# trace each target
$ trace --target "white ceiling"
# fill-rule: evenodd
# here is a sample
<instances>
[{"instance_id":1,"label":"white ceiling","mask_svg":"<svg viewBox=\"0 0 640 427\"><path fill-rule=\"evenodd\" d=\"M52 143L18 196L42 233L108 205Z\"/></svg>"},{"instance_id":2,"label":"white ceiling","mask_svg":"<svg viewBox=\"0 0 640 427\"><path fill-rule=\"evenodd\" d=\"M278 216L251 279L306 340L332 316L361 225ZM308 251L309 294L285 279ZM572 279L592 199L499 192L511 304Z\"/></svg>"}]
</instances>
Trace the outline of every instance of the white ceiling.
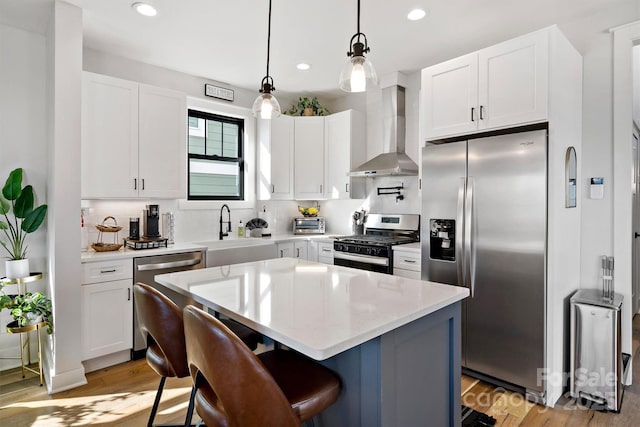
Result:
<instances>
[{"instance_id":1,"label":"white ceiling","mask_svg":"<svg viewBox=\"0 0 640 427\"><path fill-rule=\"evenodd\" d=\"M152 0L159 12L155 18L144 18L131 9L132 0L67 0L84 9L84 46L151 64L257 91L266 70L266 47L268 0ZM409 72L554 23L563 24L630 1L620 0L361 0L361 31L367 35L371 49L369 56L379 75L400 71ZM271 75L278 93L295 94L303 93L331 97L340 95L338 77L346 56L349 40L356 31L356 0L272 0ZM0 0L0 22L43 33L51 0ZM414 6L429 10L426 19L414 22L408 21L405 16ZM297 70L295 65L302 61L310 63L312 68L305 72Z\"/></svg>"}]
</instances>

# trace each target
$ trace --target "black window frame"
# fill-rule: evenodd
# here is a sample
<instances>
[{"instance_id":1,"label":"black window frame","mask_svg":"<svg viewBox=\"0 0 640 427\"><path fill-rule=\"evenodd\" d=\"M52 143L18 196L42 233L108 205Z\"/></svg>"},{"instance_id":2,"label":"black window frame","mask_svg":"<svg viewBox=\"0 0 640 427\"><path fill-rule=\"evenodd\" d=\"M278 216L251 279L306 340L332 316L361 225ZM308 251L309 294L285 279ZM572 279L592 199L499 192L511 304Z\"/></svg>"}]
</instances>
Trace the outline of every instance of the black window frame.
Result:
<instances>
[{"instance_id":1,"label":"black window frame","mask_svg":"<svg viewBox=\"0 0 640 427\"><path fill-rule=\"evenodd\" d=\"M244 162L245 162L244 155L245 131L244 124L245 120L243 118L231 117L192 109L188 109L187 125L191 116L200 119L209 120L238 125L238 158L215 155L197 154L193 154L189 152L189 126L187 126L187 200L230 201L244 201L244 183L245 179ZM191 195L190 190L191 174L190 167L191 159L208 160L227 162L235 164L238 163L239 171L239 192L238 196ZM206 129L205 131L205 154L206 152ZM221 152L225 152L222 148Z\"/></svg>"}]
</instances>

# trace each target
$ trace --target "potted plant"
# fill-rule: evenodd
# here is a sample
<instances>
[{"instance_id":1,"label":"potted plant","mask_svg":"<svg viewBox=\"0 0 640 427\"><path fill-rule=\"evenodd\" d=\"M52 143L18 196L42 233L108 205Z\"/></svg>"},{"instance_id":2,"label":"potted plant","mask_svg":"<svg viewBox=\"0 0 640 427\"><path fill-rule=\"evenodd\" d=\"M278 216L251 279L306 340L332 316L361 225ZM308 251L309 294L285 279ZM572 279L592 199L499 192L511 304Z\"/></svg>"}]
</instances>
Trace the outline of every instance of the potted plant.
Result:
<instances>
[{"instance_id":1,"label":"potted plant","mask_svg":"<svg viewBox=\"0 0 640 427\"><path fill-rule=\"evenodd\" d=\"M27 292L23 295L15 295L13 298L4 294L0 296L1 308L5 308L9 310L15 322L8 323L7 327L24 327L28 325L39 323L45 321L47 322L47 333L51 334L53 330L52 301L40 292Z\"/></svg>"},{"instance_id":2,"label":"potted plant","mask_svg":"<svg viewBox=\"0 0 640 427\"><path fill-rule=\"evenodd\" d=\"M7 278L21 278L29 275L29 268L27 256L27 235L37 230L43 222L47 211L47 205L44 204L34 208L34 193L31 184L22 188L22 180L23 172L22 168L17 168L10 173L0 194L0 215L3 215L5 220L0 220L0 228L5 234L7 241L0 240L0 243L9 254L8 260L5 264ZM13 219L9 216L11 212Z\"/></svg>"},{"instance_id":3,"label":"potted plant","mask_svg":"<svg viewBox=\"0 0 640 427\"><path fill-rule=\"evenodd\" d=\"M328 109L327 109L321 105L316 97L311 98L305 97L300 97L297 103L293 105L284 113L288 115L299 116L324 116L330 114Z\"/></svg>"}]
</instances>

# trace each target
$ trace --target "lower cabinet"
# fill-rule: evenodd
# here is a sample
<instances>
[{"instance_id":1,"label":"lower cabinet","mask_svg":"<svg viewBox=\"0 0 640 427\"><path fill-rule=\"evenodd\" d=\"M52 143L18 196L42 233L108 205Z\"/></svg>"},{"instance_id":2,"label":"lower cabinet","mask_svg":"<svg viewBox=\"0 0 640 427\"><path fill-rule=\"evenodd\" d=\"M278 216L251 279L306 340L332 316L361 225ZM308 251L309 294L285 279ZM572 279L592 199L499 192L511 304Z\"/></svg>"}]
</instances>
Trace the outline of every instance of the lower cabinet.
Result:
<instances>
[{"instance_id":1,"label":"lower cabinet","mask_svg":"<svg viewBox=\"0 0 640 427\"><path fill-rule=\"evenodd\" d=\"M318 242L318 262L332 265L334 264L333 243L331 242Z\"/></svg>"},{"instance_id":2,"label":"lower cabinet","mask_svg":"<svg viewBox=\"0 0 640 427\"><path fill-rule=\"evenodd\" d=\"M285 257L289 257L303 259L308 260L308 240L295 240L293 241L288 241L277 243L277 256L281 258Z\"/></svg>"},{"instance_id":3,"label":"lower cabinet","mask_svg":"<svg viewBox=\"0 0 640 427\"><path fill-rule=\"evenodd\" d=\"M131 349L133 336L132 264L130 259L116 261L83 264L84 278L81 288L81 320L82 342L82 360L88 360L122 351Z\"/></svg>"},{"instance_id":4,"label":"lower cabinet","mask_svg":"<svg viewBox=\"0 0 640 427\"><path fill-rule=\"evenodd\" d=\"M393 273L394 275L413 279L421 279L421 268L420 255L418 252L412 251L394 250Z\"/></svg>"}]
</instances>

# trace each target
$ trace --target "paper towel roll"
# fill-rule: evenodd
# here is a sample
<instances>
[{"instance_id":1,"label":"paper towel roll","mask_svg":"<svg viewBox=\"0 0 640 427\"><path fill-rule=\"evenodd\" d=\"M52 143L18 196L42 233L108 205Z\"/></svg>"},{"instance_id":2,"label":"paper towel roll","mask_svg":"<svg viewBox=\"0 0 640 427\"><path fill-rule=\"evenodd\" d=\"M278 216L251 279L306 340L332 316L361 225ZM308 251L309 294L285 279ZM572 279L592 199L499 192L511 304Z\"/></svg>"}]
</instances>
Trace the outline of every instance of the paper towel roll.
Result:
<instances>
[{"instance_id":1,"label":"paper towel roll","mask_svg":"<svg viewBox=\"0 0 640 427\"><path fill-rule=\"evenodd\" d=\"M265 237L271 236L271 231L270 231L273 227L273 226L270 213L266 209L266 205L261 208L263 209L258 212L258 217L262 219L267 223L266 227L262 229L262 236Z\"/></svg>"}]
</instances>

